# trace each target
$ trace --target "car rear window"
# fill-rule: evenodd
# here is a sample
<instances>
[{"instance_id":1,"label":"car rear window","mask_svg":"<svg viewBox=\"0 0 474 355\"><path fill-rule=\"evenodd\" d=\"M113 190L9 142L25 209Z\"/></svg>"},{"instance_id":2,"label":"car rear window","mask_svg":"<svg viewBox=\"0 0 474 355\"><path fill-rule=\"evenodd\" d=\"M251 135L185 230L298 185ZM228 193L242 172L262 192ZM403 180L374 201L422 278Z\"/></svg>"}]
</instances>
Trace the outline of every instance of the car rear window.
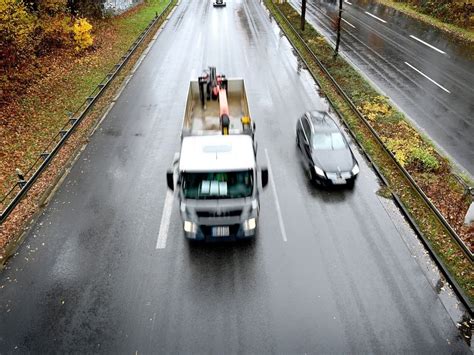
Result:
<instances>
[{"instance_id":1,"label":"car rear window","mask_svg":"<svg viewBox=\"0 0 474 355\"><path fill-rule=\"evenodd\" d=\"M342 149L346 148L346 144L344 138L341 133L337 132L325 132L323 133L316 133L313 135L313 139L312 143L315 150L335 150Z\"/></svg>"}]
</instances>

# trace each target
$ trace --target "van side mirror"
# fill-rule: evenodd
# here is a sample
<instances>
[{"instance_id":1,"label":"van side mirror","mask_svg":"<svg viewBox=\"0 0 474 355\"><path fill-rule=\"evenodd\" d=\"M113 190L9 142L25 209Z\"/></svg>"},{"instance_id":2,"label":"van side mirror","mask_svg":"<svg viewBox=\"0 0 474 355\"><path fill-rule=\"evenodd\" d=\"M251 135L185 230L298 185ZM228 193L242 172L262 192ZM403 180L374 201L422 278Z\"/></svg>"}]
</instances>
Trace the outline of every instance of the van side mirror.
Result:
<instances>
[{"instance_id":1,"label":"van side mirror","mask_svg":"<svg viewBox=\"0 0 474 355\"><path fill-rule=\"evenodd\" d=\"M173 192L174 188L174 180L173 171L169 169L168 168L166 175L168 188L172 190Z\"/></svg>"},{"instance_id":2,"label":"van side mirror","mask_svg":"<svg viewBox=\"0 0 474 355\"><path fill-rule=\"evenodd\" d=\"M262 187L265 188L267 186L268 182L268 168L266 167L262 167L261 169L261 173Z\"/></svg>"}]
</instances>

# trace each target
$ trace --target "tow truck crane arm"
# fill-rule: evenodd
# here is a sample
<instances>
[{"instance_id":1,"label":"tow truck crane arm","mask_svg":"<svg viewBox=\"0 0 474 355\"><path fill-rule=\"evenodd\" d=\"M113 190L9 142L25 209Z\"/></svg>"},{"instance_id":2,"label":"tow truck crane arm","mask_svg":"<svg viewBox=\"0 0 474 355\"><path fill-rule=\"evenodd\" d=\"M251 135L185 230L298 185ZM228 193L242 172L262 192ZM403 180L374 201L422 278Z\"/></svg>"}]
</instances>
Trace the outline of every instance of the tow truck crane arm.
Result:
<instances>
[{"instance_id":1,"label":"tow truck crane arm","mask_svg":"<svg viewBox=\"0 0 474 355\"><path fill-rule=\"evenodd\" d=\"M225 75L216 75L216 67L210 67L209 72L198 78L199 86L199 91L201 103L204 108L206 107L205 102L211 98L214 100L219 99L219 115L222 134L225 135L229 134L229 127L230 123L228 102L227 97L227 85L228 83ZM206 89L206 97L205 99L204 86Z\"/></svg>"}]
</instances>

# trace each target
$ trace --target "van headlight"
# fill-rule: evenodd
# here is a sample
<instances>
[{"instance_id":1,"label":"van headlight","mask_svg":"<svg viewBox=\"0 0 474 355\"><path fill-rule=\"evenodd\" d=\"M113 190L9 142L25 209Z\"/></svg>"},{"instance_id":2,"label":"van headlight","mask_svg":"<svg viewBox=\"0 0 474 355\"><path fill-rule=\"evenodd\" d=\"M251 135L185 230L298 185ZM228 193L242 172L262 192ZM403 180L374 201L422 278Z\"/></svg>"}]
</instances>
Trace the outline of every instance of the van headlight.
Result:
<instances>
[{"instance_id":1,"label":"van headlight","mask_svg":"<svg viewBox=\"0 0 474 355\"><path fill-rule=\"evenodd\" d=\"M358 174L360 170L359 169L358 164L355 164L351 171L353 175L357 175Z\"/></svg>"},{"instance_id":2,"label":"van headlight","mask_svg":"<svg viewBox=\"0 0 474 355\"><path fill-rule=\"evenodd\" d=\"M256 218L251 218L244 221L243 226L244 230L247 231L252 230L256 228Z\"/></svg>"},{"instance_id":3,"label":"van headlight","mask_svg":"<svg viewBox=\"0 0 474 355\"><path fill-rule=\"evenodd\" d=\"M314 169L316 174L320 176L325 176L325 174L323 170L317 166L315 164Z\"/></svg>"},{"instance_id":4,"label":"van headlight","mask_svg":"<svg viewBox=\"0 0 474 355\"><path fill-rule=\"evenodd\" d=\"M194 223L190 221L184 221L184 231L186 232L195 234L197 231L197 225Z\"/></svg>"}]
</instances>

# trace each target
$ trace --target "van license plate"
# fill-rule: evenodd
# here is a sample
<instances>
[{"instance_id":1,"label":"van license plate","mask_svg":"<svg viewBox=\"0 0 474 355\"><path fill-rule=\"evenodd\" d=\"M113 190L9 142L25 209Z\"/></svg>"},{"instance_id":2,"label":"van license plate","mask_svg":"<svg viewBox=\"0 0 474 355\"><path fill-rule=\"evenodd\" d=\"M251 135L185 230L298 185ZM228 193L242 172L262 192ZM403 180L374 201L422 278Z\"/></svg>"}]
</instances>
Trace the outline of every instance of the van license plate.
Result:
<instances>
[{"instance_id":1,"label":"van license plate","mask_svg":"<svg viewBox=\"0 0 474 355\"><path fill-rule=\"evenodd\" d=\"M333 180L333 184L338 185L347 183L345 182L347 181L343 178L337 178Z\"/></svg>"},{"instance_id":2,"label":"van license plate","mask_svg":"<svg viewBox=\"0 0 474 355\"><path fill-rule=\"evenodd\" d=\"M229 226L217 226L212 228L212 235L215 237L224 237L229 236Z\"/></svg>"}]
</instances>

